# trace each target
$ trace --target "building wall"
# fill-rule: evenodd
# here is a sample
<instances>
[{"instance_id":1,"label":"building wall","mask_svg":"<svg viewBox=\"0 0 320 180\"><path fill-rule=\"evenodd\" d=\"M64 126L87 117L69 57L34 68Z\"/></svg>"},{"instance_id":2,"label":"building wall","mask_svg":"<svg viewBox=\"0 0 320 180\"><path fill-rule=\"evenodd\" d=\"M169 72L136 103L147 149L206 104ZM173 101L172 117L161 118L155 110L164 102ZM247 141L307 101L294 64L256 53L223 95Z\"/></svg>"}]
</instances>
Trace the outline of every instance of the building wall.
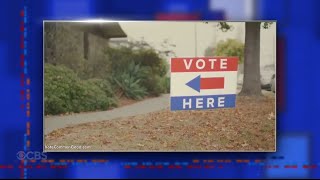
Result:
<instances>
[{"instance_id":1,"label":"building wall","mask_svg":"<svg viewBox=\"0 0 320 180\"><path fill-rule=\"evenodd\" d=\"M103 60L105 58L104 53L106 47L108 47L108 40L104 39L92 34L89 34L89 38L88 36L89 42L89 57L88 55L89 60L93 59L97 61Z\"/></svg>"},{"instance_id":2,"label":"building wall","mask_svg":"<svg viewBox=\"0 0 320 180\"><path fill-rule=\"evenodd\" d=\"M76 69L80 61L99 61L105 58L104 55L104 50L108 45L108 39L102 38L92 34L88 32L88 57L89 58L85 59L84 52L84 32L79 30L74 27L69 23L61 23L47 22L44 29L45 33L44 48L45 62L56 64L64 64L68 66Z\"/></svg>"},{"instance_id":3,"label":"building wall","mask_svg":"<svg viewBox=\"0 0 320 180\"><path fill-rule=\"evenodd\" d=\"M73 30L69 24L65 23L50 23L45 25L45 56L46 62L50 62L59 64L62 62L66 62L64 63L72 64L73 59L78 59L83 58L83 32L79 31Z\"/></svg>"}]
</instances>

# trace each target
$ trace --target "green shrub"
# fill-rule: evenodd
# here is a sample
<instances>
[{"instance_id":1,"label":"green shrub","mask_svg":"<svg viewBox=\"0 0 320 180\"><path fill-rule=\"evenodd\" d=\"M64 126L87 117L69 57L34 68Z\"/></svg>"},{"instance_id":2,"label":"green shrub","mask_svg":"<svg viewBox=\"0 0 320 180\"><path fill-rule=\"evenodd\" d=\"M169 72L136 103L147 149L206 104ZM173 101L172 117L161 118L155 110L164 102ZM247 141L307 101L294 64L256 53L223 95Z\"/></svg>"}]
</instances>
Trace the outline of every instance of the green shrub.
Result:
<instances>
[{"instance_id":1,"label":"green shrub","mask_svg":"<svg viewBox=\"0 0 320 180\"><path fill-rule=\"evenodd\" d=\"M170 78L168 77L163 77L161 82L162 86L163 88L164 86L163 92L166 93L170 93Z\"/></svg>"},{"instance_id":2,"label":"green shrub","mask_svg":"<svg viewBox=\"0 0 320 180\"><path fill-rule=\"evenodd\" d=\"M162 77L161 77L158 75L153 74L148 77L144 79L143 79L142 83L145 88L146 86L146 88L150 95L154 96L158 96L162 93L164 93L164 87L162 85Z\"/></svg>"},{"instance_id":3,"label":"green shrub","mask_svg":"<svg viewBox=\"0 0 320 180\"><path fill-rule=\"evenodd\" d=\"M116 106L117 102L110 84L105 80L96 79L84 80L80 80L75 73L71 70L63 66L56 66L49 64L45 64L44 98L45 110L45 114L60 114L70 112L79 112L101 110L105 110L113 106Z\"/></svg>"},{"instance_id":4,"label":"green shrub","mask_svg":"<svg viewBox=\"0 0 320 180\"><path fill-rule=\"evenodd\" d=\"M104 110L117 105L117 97L125 96L134 99L141 99L148 95L153 96L157 96L163 93L168 93L170 88L170 79L166 76L169 68L168 63L153 49L149 47L146 48L133 45L128 47L121 47L115 48L107 47L105 53L105 58L92 59L88 60L82 58L74 59L76 57L72 53L65 55L57 61L51 60L47 60L45 66L45 95L44 99L45 103L45 114L59 114L69 112L76 112L100 110Z\"/></svg>"},{"instance_id":5,"label":"green shrub","mask_svg":"<svg viewBox=\"0 0 320 180\"><path fill-rule=\"evenodd\" d=\"M102 91L103 90L105 94L109 97L114 97L115 95L112 85L108 80L104 79L92 78L94 79L91 79L87 80L89 84L93 84L91 85L99 87Z\"/></svg>"},{"instance_id":6,"label":"green shrub","mask_svg":"<svg viewBox=\"0 0 320 180\"><path fill-rule=\"evenodd\" d=\"M166 67L165 61L152 49L142 49L138 51L137 50L133 59L135 63L140 64L142 65L140 66L146 66L151 68L153 73L161 76L165 75L166 72L163 72L163 71Z\"/></svg>"},{"instance_id":7,"label":"green shrub","mask_svg":"<svg viewBox=\"0 0 320 180\"><path fill-rule=\"evenodd\" d=\"M157 54L154 49L145 49L141 48L135 49L131 47L122 47L118 48L106 48L106 58L112 60L112 71L113 77L117 77L117 82L114 83L118 85L121 84L121 88L120 88L123 93L120 93L120 95L125 94L128 98L136 97L133 99L142 98L146 95L158 96L162 93L166 93L167 92L162 85L163 78L166 77L169 68L168 63ZM128 87L132 87L127 83L130 82L136 88L134 92L139 93L139 98L134 95L136 93L130 93L128 94L123 92L129 91L133 91ZM125 78L130 78L125 84ZM137 83L135 82L140 81Z\"/></svg>"},{"instance_id":8,"label":"green shrub","mask_svg":"<svg viewBox=\"0 0 320 180\"><path fill-rule=\"evenodd\" d=\"M78 86L79 80L74 72L67 68L62 66L56 66L48 64L45 65L44 88L45 114L58 114L67 112L71 112L73 108L71 102L73 98L79 96L78 91L79 87Z\"/></svg>"},{"instance_id":9,"label":"green shrub","mask_svg":"<svg viewBox=\"0 0 320 180\"><path fill-rule=\"evenodd\" d=\"M217 45L215 49L211 47L208 47L205 51L205 56L234 56L239 57L239 63L242 63L244 58L244 44L239 41L235 39L228 39L225 41L220 41Z\"/></svg>"},{"instance_id":10,"label":"green shrub","mask_svg":"<svg viewBox=\"0 0 320 180\"><path fill-rule=\"evenodd\" d=\"M101 79L105 78L107 75L111 75L112 69L111 65L111 61L107 58L95 58L97 59L91 58L93 59L83 61L82 67L81 71L80 69L77 69L74 71L78 72L80 78L83 79L92 79L96 78Z\"/></svg>"},{"instance_id":11,"label":"green shrub","mask_svg":"<svg viewBox=\"0 0 320 180\"><path fill-rule=\"evenodd\" d=\"M106 110L117 105L117 103L116 99L112 96L108 96L106 92L105 88L102 87L97 85L98 81L96 80L88 80L80 82L81 89L81 93L82 93L80 97L75 99L76 102L73 104L77 104L79 106L74 107L74 112L91 111L102 110ZM104 84L100 80L101 85Z\"/></svg>"}]
</instances>

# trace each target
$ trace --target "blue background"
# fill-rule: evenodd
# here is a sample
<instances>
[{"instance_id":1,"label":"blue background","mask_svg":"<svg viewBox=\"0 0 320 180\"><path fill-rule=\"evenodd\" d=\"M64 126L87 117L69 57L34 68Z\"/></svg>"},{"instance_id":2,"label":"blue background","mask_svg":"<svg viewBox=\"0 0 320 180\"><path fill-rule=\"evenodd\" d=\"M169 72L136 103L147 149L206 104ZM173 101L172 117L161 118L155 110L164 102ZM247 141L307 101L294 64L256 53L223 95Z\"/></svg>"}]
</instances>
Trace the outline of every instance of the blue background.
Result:
<instances>
[{"instance_id":1,"label":"blue background","mask_svg":"<svg viewBox=\"0 0 320 180\"><path fill-rule=\"evenodd\" d=\"M107 1L97 0L49 0L45 1L17 0L1 1L0 10L0 18L1 22L0 35L1 110L0 143L0 177L14 178L38 178L42 177L59 178L82 178L86 177L97 178L101 177L108 178L170 177L175 178L216 178L220 177L239 178L270 178L275 177L320 178L320 153L320 120L319 116L320 98L319 62L320 42L320 1L268 0L254 1L255 19L277 20L277 37L278 41L277 58L278 95L277 100L277 153L271 153L47 153L48 158L58 161L62 159L85 159L89 161L93 159L109 159L108 163L84 163L76 164L68 163L66 168L60 169L44 168L40 170L35 168L30 169L17 167L21 163L16 156L19 151L42 151L42 115L43 109L42 84L42 19L84 19L93 18L154 20L159 13L169 13L176 12L194 15L200 19L213 20L227 20L223 9L219 11L213 11L208 8L208 1L204 0L191 1L129 0L111 0ZM184 165L193 164L193 159L200 159L200 165L204 165L202 160L209 159L249 159L250 163L225 163L223 168L205 169L190 169L186 168L178 169L165 168L161 169L146 169L124 168L124 164L130 162L141 164L148 162L165 162L169 164L183 163ZM20 11L26 7L26 28L27 36L25 45L27 50L26 61L27 72L26 76L31 78L31 86L20 86L21 74L24 70L20 65L20 56L23 52L20 48L21 37L20 26L23 19L20 15ZM30 87L31 117L27 118L24 110L21 106L26 100L21 99L20 91ZM29 137L25 137L27 120L31 123L31 133ZM313 164L318 166L313 169L302 169L303 164ZM297 164L298 169L287 169L282 166ZM281 168L265 168L266 165L279 165ZM265 159L264 163L252 163L256 159ZM37 162L27 164L49 165L36 160ZM26 148L26 139L31 141L30 147ZM1 167L12 165L10 169Z\"/></svg>"}]
</instances>

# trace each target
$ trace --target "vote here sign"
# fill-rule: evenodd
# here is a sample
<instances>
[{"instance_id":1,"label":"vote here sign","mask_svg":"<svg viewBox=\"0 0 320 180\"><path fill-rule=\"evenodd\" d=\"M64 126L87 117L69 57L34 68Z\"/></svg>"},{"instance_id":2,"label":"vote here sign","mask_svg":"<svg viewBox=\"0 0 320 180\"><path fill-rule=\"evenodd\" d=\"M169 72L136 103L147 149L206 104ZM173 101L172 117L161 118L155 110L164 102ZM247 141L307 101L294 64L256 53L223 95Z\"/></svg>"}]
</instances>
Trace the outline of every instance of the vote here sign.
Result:
<instances>
[{"instance_id":1,"label":"vote here sign","mask_svg":"<svg viewBox=\"0 0 320 180\"><path fill-rule=\"evenodd\" d=\"M220 108L230 108L235 107L237 83L238 57L206 57L202 58L198 57L193 58L171 58L171 84L170 95L171 109L172 111L179 110L198 110Z\"/></svg>"}]
</instances>

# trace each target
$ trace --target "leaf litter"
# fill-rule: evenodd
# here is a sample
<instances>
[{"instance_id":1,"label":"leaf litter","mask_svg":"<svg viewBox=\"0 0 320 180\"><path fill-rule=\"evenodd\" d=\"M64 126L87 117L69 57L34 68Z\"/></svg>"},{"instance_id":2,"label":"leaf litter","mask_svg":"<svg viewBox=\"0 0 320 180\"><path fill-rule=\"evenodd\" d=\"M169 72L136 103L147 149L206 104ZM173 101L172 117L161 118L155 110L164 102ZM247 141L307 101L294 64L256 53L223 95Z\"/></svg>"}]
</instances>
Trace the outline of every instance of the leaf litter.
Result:
<instances>
[{"instance_id":1,"label":"leaf litter","mask_svg":"<svg viewBox=\"0 0 320 180\"><path fill-rule=\"evenodd\" d=\"M45 145L86 145L91 147L90 151L96 150L115 151L134 151L138 150L151 151L252 151L275 151L275 101L274 97L266 96L258 98L252 97L238 96L237 101L236 108L224 109L218 109L199 111L178 111L172 112L168 109L156 112L135 116L103 121L80 124L59 129L52 132L45 136Z\"/></svg>"}]
</instances>

